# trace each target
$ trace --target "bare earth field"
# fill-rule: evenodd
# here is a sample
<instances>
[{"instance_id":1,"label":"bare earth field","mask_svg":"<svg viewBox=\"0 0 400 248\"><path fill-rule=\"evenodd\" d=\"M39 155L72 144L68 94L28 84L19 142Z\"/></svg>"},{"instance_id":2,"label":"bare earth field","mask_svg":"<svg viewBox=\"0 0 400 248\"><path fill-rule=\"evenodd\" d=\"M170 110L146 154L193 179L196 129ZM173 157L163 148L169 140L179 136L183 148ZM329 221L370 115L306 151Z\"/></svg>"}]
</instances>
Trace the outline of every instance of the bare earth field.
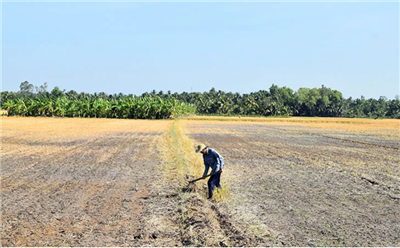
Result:
<instances>
[{"instance_id":1,"label":"bare earth field","mask_svg":"<svg viewBox=\"0 0 400 248\"><path fill-rule=\"evenodd\" d=\"M211 121L199 120L184 121L184 126L189 137L217 149L224 156L226 164L223 183L229 186L231 198L226 207L233 218L240 222L249 222L264 226L271 232L272 246L400 246L400 120L360 120L356 123L347 123L339 119L335 119L311 122L300 118L277 121Z\"/></svg>"},{"instance_id":2,"label":"bare earth field","mask_svg":"<svg viewBox=\"0 0 400 248\"><path fill-rule=\"evenodd\" d=\"M1 117L1 246L400 246L400 120L381 120L302 118L267 119L263 118L193 118L174 121L127 120L64 118L35 118ZM187 181L202 174L201 157L193 151L196 143L203 143L218 150L225 159L225 168L221 179L225 194L220 200L206 200L206 181L200 181L189 187Z\"/></svg>"},{"instance_id":3,"label":"bare earth field","mask_svg":"<svg viewBox=\"0 0 400 248\"><path fill-rule=\"evenodd\" d=\"M1 151L1 246L103 246L144 245L141 238L144 226L143 221L147 211L145 201L153 188L153 182L158 180L157 167L162 159L156 145L167 131L172 121L137 121L100 119L16 118L2 118L1 133L2 142Z\"/></svg>"}]
</instances>

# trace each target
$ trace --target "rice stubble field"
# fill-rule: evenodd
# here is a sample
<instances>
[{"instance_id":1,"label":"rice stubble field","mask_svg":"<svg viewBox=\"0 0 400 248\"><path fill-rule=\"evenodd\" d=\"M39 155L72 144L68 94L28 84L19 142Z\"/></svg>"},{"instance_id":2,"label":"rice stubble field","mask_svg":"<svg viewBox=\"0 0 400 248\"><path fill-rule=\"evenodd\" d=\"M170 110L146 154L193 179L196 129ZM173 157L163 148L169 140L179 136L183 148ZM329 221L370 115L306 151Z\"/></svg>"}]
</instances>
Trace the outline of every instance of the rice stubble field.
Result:
<instances>
[{"instance_id":1,"label":"rice stubble field","mask_svg":"<svg viewBox=\"0 0 400 248\"><path fill-rule=\"evenodd\" d=\"M125 120L66 118L37 118L1 117L1 246L399 246L400 220L400 154L400 120L380 120L313 118L188 118L177 121ZM206 180L189 186L187 181L202 174L202 158L193 152L196 143L204 143L218 150L224 157L226 163L222 179L224 190L222 197L213 201L206 200Z\"/></svg>"},{"instance_id":2,"label":"rice stubble field","mask_svg":"<svg viewBox=\"0 0 400 248\"><path fill-rule=\"evenodd\" d=\"M129 244L141 244L134 239L141 233L143 217L146 211L144 202L153 189L153 182L158 180L157 166L161 160L157 145L163 134L167 132L171 121L132 121L126 120L63 118L2 118L1 135L1 193L2 229L1 242L2 246L117 246Z\"/></svg>"},{"instance_id":3,"label":"rice stubble field","mask_svg":"<svg viewBox=\"0 0 400 248\"><path fill-rule=\"evenodd\" d=\"M191 139L207 144L216 149L224 156L226 164L225 183L229 183L231 199L227 206L235 220L255 223L255 226L263 226L270 231L274 246L400 246L400 120L372 120L329 118L316 118L260 119L241 121L236 120L226 121L209 119L202 121L200 116L183 122L187 134Z\"/></svg>"}]
</instances>

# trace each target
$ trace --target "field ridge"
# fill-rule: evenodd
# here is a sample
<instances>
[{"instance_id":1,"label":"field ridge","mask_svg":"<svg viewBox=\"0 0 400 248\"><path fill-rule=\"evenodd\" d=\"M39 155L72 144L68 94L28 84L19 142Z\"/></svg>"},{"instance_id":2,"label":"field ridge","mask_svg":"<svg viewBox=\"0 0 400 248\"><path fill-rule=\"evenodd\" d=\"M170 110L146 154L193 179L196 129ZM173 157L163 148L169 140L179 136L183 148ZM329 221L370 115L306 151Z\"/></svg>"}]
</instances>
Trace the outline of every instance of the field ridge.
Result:
<instances>
[{"instance_id":1,"label":"field ridge","mask_svg":"<svg viewBox=\"0 0 400 248\"><path fill-rule=\"evenodd\" d=\"M189 180L194 178L194 175L201 175L203 168L202 159L199 154L194 153L194 146L193 141L186 136L179 122L175 121L171 126L171 130L162 145L163 147L165 163L162 170L166 173L164 177L165 179L163 188L175 189L175 193L169 193L168 202L161 203L169 205L176 210L176 216L170 219L175 225L179 226L180 233L177 239L180 240L182 246L245 246L249 244L255 244L262 245L271 244L269 237L262 237L258 235L250 233L246 227L247 223L240 223L236 220L231 219L231 215L225 205L224 195L219 201L210 201L206 199L207 190L205 181L200 181L195 184L188 184ZM162 243L155 243L159 245Z\"/></svg>"}]
</instances>

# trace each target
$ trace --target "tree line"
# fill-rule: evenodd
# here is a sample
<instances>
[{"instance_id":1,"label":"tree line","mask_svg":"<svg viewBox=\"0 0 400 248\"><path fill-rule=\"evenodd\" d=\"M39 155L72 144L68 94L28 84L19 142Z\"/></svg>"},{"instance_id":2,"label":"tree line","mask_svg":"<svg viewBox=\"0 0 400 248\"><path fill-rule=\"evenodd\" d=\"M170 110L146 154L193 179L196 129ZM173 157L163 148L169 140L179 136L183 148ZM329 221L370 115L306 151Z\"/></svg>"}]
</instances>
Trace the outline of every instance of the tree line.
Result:
<instances>
[{"instance_id":1,"label":"tree line","mask_svg":"<svg viewBox=\"0 0 400 248\"><path fill-rule=\"evenodd\" d=\"M138 97L133 95L113 97L109 98L100 94L85 94L87 93L78 94L72 91L66 93L57 87L50 92L47 91L47 84L36 88L36 94L33 91L34 86L25 81L21 84L19 92L1 92L1 108L7 111L8 116L16 115L21 116L40 116L63 117L83 117L106 118L122 118L145 119L156 119L177 118L181 116L194 114L196 109L193 104L183 102L174 98L163 99L159 97L154 97L148 96Z\"/></svg>"},{"instance_id":2,"label":"tree line","mask_svg":"<svg viewBox=\"0 0 400 248\"><path fill-rule=\"evenodd\" d=\"M301 88L295 91L287 87L280 87L274 84L267 90L262 90L248 94L226 92L213 88L202 93L198 92L190 92L175 93L159 91L146 92L139 96L130 94L126 95L122 93L116 94L107 94L103 92L92 94L81 92L61 90L55 86L51 92L47 91L47 84L37 87L26 81L20 84L20 92L1 92L1 103L3 109L10 109L10 101L16 102L35 103L37 107L44 102L53 102L54 106L65 106L63 107L52 107L52 113L47 107L47 112L37 112L36 115L45 115L93 117L134 118L164 118L169 114L175 116L179 113L161 113L159 108L155 107L142 110L143 106L159 106L165 104L168 108L177 109L176 105L180 105L179 115L185 115L194 113L209 115L277 116L303 116L381 118L400 118L400 99L399 95L390 100L383 96L378 99L352 98L345 99L340 91L329 89L323 85L319 88ZM64 112L53 110L67 108ZM29 112L25 108L25 115ZM10 113L18 114L14 110ZM138 114L143 112L147 114Z\"/></svg>"},{"instance_id":3,"label":"tree line","mask_svg":"<svg viewBox=\"0 0 400 248\"><path fill-rule=\"evenodd\" d=\"M383 96L377 100L372 98L368 99L362 96L356 99L351 98L345 99L340 91L329 89L323 85L319 88L301 88L295 91L287 87L280 87L274 84L267 90L262 90L248 94L241 94L212 89L210 91L202 93L189 93L185 92L174 95L177 99L194 104L197 108L198 114L241 115L278 116L304 116L362 118L400 118L400 97L398 94L392 101Z\"/></svg>"}]
</instances>

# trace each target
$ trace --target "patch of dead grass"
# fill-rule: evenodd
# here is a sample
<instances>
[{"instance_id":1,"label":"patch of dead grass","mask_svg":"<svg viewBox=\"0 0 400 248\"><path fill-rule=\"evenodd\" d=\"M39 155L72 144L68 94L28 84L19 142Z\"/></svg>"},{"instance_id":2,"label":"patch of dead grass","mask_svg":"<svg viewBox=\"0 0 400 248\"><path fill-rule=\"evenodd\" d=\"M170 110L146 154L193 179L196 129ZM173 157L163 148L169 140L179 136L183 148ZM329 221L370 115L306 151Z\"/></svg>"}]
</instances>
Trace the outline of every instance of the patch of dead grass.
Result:
<instances>
[{"instance_id":1,"label":"patch of dead grass","mask_svg":"<svg viewBox=\"0 0 400 248\"><path fill-rule=\"evenodd\" d=\"M104 118L65 118L31 117L1 117L1 135L5 134L16 135L23 135L46 136L51 139L55 134L57 137L64 136L93 136L104 133L110 133L127 132L132 131L137 132L156 133L165 131L165 126L163 121L142 120L108 119ZM164 121L168 122L169 120Z\"/></svg>"},{"instance_id":2,"label":"patch of dead grass","mask_svg":"<svg viewBox=\"0 0 400 248\"><path fill-rule=\"evenodd\" d=\"M240 118L236 117L209 117L198 116L194 117L190 117L182 119L183 123L188 122L192 126L196 126L196 130L199 132L228 133L233 132L230 130L223 127L227 125L236 125L240 122L240 125L272 125L281 126L285 125L290 126L302 126L310 128L326 129L335 130L352 133L369 133L387 136L400 137L400 120L396 119L387 119L379 120L355 118L334 118L312 117L303 117L281 118L244 117ZM209 131L204 124L205 123L215 125L220 125L222 128L215 128Z\"/></svg>"},{"instance_id":3,"label":"patch of dead grass","mask_svg":"<svg viewBox=\"0 0 400 248\"><path fill-rule=\"evenodd\" d=\"M168 121L134 120L105 119L97 118L55 118L33 117L2 117L1 122L0 135L7 145L1 147L2 154L20 154L27 155L42 154L49 155L55 152L60 152L66 149L70 143L94 139L98 136L115 133L134 133L155 134L164 132ZM64 143L64 147L58 145Z\"/></svg>"},{"instance_id":4,"label":"patch of dead grass","mask_svg":"<svg viewBox=\"0 0 400 248\"><path fill-rule=\"evenodd\" d=\"M168 187L169 184L174 184L179 191L174 199L176 203L177 222L180 226L182 243L185 246L219 246L242 245L246 244L246 240L251 238L242 233L221 211L217 205L222 204L230 198L229 187L225 185L222 190L216 190L215 197L212 201L206 200L207 192L206 179L189 185L188 181L197 177L201 177L204 169L203 160L201 154L195 153L195 146L194 141L187 137L181 125L180 121L175 121L171 127L171 133L166 135L162 143L163 157L166 162L163 166L166 180L163 187ZM231 232L235 229L235 233Z\"/></svg>"}]
</instances>

